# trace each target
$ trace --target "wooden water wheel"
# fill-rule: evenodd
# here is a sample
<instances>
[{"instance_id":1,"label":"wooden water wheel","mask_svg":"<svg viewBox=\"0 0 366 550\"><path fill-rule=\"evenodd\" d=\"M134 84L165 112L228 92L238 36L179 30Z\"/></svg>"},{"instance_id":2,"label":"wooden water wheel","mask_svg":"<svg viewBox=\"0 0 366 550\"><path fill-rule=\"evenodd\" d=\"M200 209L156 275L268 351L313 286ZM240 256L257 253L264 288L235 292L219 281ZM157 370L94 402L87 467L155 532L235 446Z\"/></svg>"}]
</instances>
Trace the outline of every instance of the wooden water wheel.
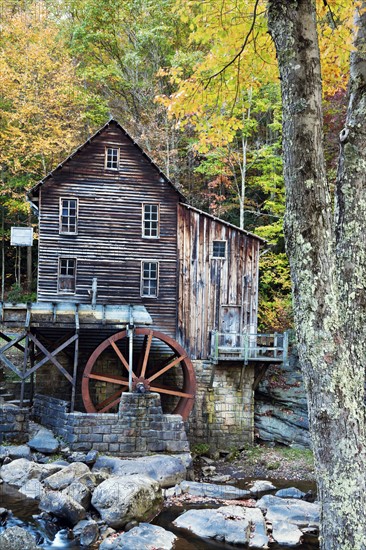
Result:
<instances>
[{"instance_id":1,"label":"wooden water wheel","mask_svg":"<svg viewBox=\"0 0 366 550\"><path fill-rule=\"evenodd\" d=\"M135 347L135 351L132 369L132 387L141 391L148 391L157 392L174 400L169 411L174 414L180 414L184 420L188 418L193 406L196 387L196 382L193 366L184 349L173 339L163 333L143 328L136 328L133 337L140 341L140 345ZM127 341L127 331L122 331L108 338L97 347L91 355L84 370L82 382L82 397L86 411L90 413L101 412L107 412L118 405L123 392L128 391L130 365L123 352ZM98 366L98 360L105 351L112 351L118 360L122 372L116 374L102 372ZM105 386L110 386L107 396L100 398L92 391L92 385L97 382L103 382ZM160 357L156 358L156 351L163 349L170 351L168 355L163 353Z\"/></svg>"}]
</instances>

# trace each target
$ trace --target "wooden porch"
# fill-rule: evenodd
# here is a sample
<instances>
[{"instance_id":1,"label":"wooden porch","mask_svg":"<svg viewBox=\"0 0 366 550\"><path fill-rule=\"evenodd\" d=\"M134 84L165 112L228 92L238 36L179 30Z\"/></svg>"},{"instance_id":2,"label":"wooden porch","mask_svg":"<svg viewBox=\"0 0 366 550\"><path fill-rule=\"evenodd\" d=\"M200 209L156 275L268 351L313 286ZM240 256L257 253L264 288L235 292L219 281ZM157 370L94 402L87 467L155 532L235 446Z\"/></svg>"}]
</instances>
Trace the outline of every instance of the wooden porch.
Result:
<instances>
[{"instance_id":1,"label":"wooden porch","mask_svg":"<svg viewBox=\"0 0 366 550\"><path fill-rule=\"evenodd\" d=\"M253 362L276 362L283 363L287 361L288 353L288 332L267 334L259 333L253 334L246 332L239 333L237 332L224 332L212 331L211 336L211 360L216 364L222 361L239 361L244 363Z\"/></svg>"}]
</instances>

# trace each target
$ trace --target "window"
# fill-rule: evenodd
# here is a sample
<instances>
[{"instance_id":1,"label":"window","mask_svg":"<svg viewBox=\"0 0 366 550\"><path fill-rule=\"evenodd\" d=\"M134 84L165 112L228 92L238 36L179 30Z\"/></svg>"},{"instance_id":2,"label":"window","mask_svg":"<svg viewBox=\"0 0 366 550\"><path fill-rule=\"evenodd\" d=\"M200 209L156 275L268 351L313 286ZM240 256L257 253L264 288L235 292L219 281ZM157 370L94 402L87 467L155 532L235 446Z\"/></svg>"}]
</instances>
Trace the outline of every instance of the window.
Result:
<instances>
[{"instance_id":1,"label":"window","mask_svg":"<svg viewBox=\"0 0 366 550\"><path fill-rule=\"evenodd\" d=\"M107 147L105 151L105 168L107 169L114 170L118 170L119 166L120 149L118 148L111 147Z\"/></svg>"},{"instance_id":2,"label":"window","mask_svg":"<svg viewBox=\"0 0 366 550\"><path fill-rule=\"evenodd\" d=\"M152 238L159 238L159 205L151 204L143 204L143 237Z\"/></svg>"},{"instance_id":3,"label":"window","mask_svg":"<svg viewBox=\"0 0 366 550\"><path fill-rule=\"evenodd\" d=\"M60 200L60 227L59 232L62 234L77 234L78 212L78 199L62 198Z\"/></svg>"},{"instance_id":4,"label":"window","mask_svg":"<svg viewBox=\"0 0 366 550\"><path fill-rule=\"evenodd\" d=\"M157 297L158 293L158 276L159 266L158 262L149 262L143 261L141 265L141 296L150 297Z\"/></svg>"},{"instance_id":5,"label":"window","mask_svg":"<svg viewBox=\"0 0 366 550\"><path fill-rule=\"evenodd\" d=\"M75 293L76 279L76 258L59 258L58 277L58 291L65 293Z\"/></svg>"},{"instance_id":6,"label":"window","mask_svg":"<svg viewBox=\"0 0 366 550\"><path fill-rule=\"evenodd\" d=\"M213 248L212 257L215 258L225 258L226 256L226 241L213 241Z\"/></svg>"}]
</instances>

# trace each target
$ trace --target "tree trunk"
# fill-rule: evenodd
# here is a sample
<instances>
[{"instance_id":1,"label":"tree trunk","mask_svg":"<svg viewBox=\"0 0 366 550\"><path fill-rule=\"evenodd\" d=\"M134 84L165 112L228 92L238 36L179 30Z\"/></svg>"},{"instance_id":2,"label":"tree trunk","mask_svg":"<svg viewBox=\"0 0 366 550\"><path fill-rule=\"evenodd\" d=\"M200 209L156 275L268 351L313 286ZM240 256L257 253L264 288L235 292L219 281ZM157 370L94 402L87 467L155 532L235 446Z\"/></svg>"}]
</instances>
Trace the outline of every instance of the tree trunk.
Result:
<instances>
[{"instance_id":1,"label":"tree trunk","mask_svg":"<svg viewBox=\"0 0 366 550\"><path fill-rule=\"evenodd\" d=\"M326 178L323 148L322 91L319 53L316 29L315 4L314 0L268 0L269 29L276 47L281 79L283 107L283 147L286 196L285 234L293 284L295 320L301 362L308 395L310 427L312 438L321 511L321 550L365 550L366 518L364 392L366 346L365 329L366 322L365 307L366 248L363 234L366 213L365 156L366 152L364 128L365 110L365 78L364 62L354 54L353 66L363 67L354 84L341 158L337 191L336 221L333 215L330 193Z\"/></svg>"}]
</instances>

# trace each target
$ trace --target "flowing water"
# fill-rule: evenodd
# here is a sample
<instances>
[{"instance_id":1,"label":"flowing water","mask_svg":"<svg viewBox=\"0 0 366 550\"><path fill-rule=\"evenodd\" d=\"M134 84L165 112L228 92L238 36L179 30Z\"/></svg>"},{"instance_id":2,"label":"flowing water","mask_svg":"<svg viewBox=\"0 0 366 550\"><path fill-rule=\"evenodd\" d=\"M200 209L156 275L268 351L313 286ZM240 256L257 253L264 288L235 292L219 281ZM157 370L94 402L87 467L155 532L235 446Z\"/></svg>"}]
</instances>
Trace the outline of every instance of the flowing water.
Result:
<instances>
[{"instance_id":1,"label":"flowing water","mask_svg":"<svg viewBox=\"0 0 366 550\"><path fill-rule=\"evenodd\" d=\"M0 506L12 510L13 515L7 523L8 527L16 525L25 528L35 536L38 543L43 549L62 550L83 548L68 538L68 529L59 530L59 525L46 523L34 518L39 512L37 502L24 496L12 487L2 484L0 488ZM202 508L202 505L189 506L173 507L165 510L155 519L154 523L161 526L179 536L174 550L209 550L220 549L233 550L234 546L227 544L197 537L189 532L175 528L172 523L178 515L191 508ZM311 539L297 548L297 550L318 550L317 541ZM310 489L314 492L314 486L308 482L298 482L290 485L306 492ZM280 488L289 486L289 481L273 480L276 486ZM289 548L271 544L271 550L287 550ZM246 487L248 480L238 480L237 486ZM5 528L0 526L0 532Z\"/></svg>"}]
</instances>

